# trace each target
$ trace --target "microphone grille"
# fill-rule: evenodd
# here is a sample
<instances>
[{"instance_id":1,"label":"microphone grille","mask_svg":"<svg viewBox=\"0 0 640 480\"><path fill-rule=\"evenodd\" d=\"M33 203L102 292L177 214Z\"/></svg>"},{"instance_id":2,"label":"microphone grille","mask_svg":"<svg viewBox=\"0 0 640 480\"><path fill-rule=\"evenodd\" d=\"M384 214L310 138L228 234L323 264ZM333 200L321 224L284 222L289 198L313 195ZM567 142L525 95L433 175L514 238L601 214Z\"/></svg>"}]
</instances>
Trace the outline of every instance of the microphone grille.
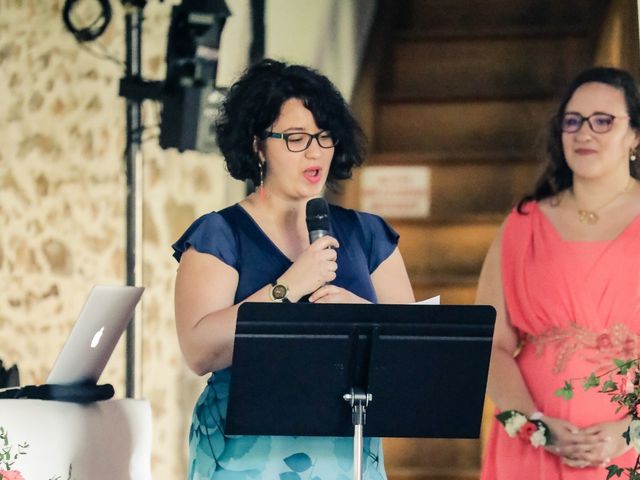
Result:
<instances>
[{"instance_id":1,"label":"microphone grille","mask_svg":"<svg viewBox=\"0 0 640 480\"><path fill-rule=\"evenodd\" d=\"M308 201L306 205L306 222L308 231L324 230L329 232L330 228L329 213L328 205L325 199L321 198L315 198Z\"/></svg>"}]
</instances>

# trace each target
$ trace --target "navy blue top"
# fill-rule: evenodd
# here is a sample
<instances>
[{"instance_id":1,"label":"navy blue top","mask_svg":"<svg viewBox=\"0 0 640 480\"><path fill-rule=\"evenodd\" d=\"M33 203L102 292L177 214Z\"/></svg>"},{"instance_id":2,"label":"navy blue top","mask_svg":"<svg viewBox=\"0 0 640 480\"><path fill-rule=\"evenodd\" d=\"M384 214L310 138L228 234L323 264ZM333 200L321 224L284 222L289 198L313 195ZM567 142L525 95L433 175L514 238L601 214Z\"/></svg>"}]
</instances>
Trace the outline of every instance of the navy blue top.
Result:
<instances>
[{"instance_id":1,"label":"navy blue top","mask_svg":"<svg viewBox=\"0 0 640 480\"><path fill-rule=\"evenodd\" d=\"M238 272L239 280L234 303L238 303L266 285L276 280L292 265L292 261L274 244L242 206L235 204L220 211L203 215L193 223L173 246L175 258L179 261L183 252L192 247L199 252L212 254ZM369 275L396 249L399 236L383 219L375 215L329 205L331 233L341 245L337 250L337 278L330 283L346 289L363 298L375 303L377 298Z\"/></svg>"}]
</instances>

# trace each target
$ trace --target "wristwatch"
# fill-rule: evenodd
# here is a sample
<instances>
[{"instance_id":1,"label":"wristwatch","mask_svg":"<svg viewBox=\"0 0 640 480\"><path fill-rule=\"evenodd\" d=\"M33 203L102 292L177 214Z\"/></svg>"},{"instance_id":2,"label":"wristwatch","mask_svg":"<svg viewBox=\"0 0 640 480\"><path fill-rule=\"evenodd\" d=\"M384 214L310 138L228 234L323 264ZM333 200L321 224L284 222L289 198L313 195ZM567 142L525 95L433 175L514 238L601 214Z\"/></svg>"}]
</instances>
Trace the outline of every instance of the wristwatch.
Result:
<instances>
[{"instance_id":1,"label":"wristwatch","mask_svg":"<svg viewBox=\"0 0 640 480\"><path fill-rule=\"evenodd\" d=\"M271 288L269 291L269 296L272 301L276 302L287 303L291 303L287 296L289 292L289 288L284 284L276 282L271 283Z\"/></svg>"}]
</instances>

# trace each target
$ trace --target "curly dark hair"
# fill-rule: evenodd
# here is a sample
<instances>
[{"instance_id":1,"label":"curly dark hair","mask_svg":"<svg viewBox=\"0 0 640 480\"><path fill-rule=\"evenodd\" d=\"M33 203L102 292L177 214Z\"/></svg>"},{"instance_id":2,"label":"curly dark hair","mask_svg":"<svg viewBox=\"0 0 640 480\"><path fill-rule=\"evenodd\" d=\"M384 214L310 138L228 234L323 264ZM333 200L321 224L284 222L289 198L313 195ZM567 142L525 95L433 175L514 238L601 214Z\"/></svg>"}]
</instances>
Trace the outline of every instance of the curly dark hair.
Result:
<instances>
[{"instance_id":1,"label":"curly dark hair","mask_svg":"<svg viewBox=\"0 0 640 480\"><path fill-rule=\"evenodd\" d=\"M335 189L337 181L350 178L353 168L362 165L365 155L365 139L362 131L342 96L328 78L316 71L301 65L290 65L270 59L265 59L248 68L237 82L232 85L223 103L215 126L219 148L224 156L227 168L232 177L241 180L250 179L256 186L259 182L259 158L254 149L254 138L264 139L264 132L278 119L283 103L292 98L300 99L311 112L319 129L330 131L337 141L326 184Z\"/></svg>"},{"instance_id":2,"label":"curly dark hair","mask_svg":"<svg viewBox=\"0 0 640 480\"><path fill-rule=\"evenodd\" d=\"M545 169L535 185L533 193L524 196L517 204L518 213L524 213L523 208L526 203L552 197L572 186L573 182L572 172L568 165L564 155L562 140L561 120L568 103L577 89L584 84L594 82L609 85L623 92L631 128L640 132L640 95L635 80L629 72L620 69L608 67L593 67L582 72L570 83L563 96L556 112L549 122L547 129L546 153L547 163ZM639 179L640 175L639 169L635 162L630 162L630 173L634 178Z\"/></svg>"}]
</instances>

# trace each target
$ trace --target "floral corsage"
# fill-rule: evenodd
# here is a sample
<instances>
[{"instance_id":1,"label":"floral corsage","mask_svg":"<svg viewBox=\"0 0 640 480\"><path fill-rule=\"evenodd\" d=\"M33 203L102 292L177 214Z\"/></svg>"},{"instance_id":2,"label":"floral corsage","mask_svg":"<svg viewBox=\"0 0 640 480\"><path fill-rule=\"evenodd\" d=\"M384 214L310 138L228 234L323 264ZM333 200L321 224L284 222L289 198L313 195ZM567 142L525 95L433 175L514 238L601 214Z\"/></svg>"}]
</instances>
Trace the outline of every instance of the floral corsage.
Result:
<instances>
[{"instance_id":1,"label":"floral corsage","mask_svg":"<svg viewBox=\"0 0 640 480\"><path fill-rule=\"evenodd\" d=\"M518 437L524 441L528 441L534 448L551 444L551 434L546 424L538 419L529 419L521 412L514 410L507 410L496 415L497 420L503 425L507 434L511 437Z\"/></svg>"}]
</instances>

